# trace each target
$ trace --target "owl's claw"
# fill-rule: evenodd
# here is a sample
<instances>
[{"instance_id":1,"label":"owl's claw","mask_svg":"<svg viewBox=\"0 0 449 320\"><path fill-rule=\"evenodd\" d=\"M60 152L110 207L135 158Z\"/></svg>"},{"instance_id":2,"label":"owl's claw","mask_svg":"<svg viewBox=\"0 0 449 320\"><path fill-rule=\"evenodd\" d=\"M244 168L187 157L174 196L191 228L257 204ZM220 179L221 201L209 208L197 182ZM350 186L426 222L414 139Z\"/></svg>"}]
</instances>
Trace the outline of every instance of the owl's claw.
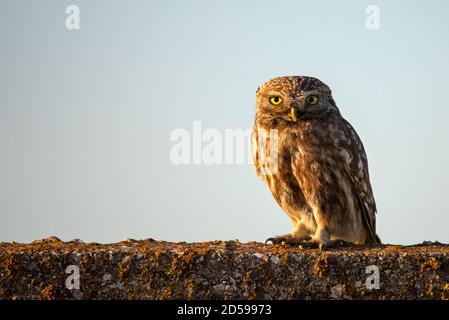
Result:
<instances>
[{"instance_id":1,"label":"owl's claw","mask_svg":"<svg viewBox=\"0 0 449 320\"><path fill-rule=\"evenodd\" d=\"M306 249L320 249L321 252L324 249L337 248L341 248L354 246L353 243L342 240L331 240L325 241L318 239L312 239L310 240L302 238L296 238L290 235L281 235L283 236L269 237L265 242L266 245L270 242L274 245L282 244L289 245L295 245L301 248Z\"/></svg>"},{"instance_id":2,"label":"owl's claw","mask_svg":"<svg viewBox=\"0 0 449 320\"><path fill-rule=\"evenodd\" d=\"M293 245L298 245L304 242L306 240L304 239L299 239L294 237L290 235L283 235L281 236L271 237L266 240L264 244L268 244L270 242L274 245L280 244Z\"/></svg>"},{"instance_id":3,"label":"owl's claw","mask_svg":"<svg viewBox=\"0 0 449 320\"><path fill-rule=\"evenodd\" d=\"M285 243L288 241L287 237L282 236L279 236L275 237L271 237L267 239L266 238L265 244L268 244L270 242L274 245Z\"/></svg>"},{"instance_id":4,"label":"owl's claw","mask_svg":"<svg viewBox=\"0 0 449 320\"><path fill-rule=\"evenodd\" d=\"M324 242L320 242L313 240L309 240L311 241L304 241L299 244L300 248L303 249L315 249L319 248L320 250L323 248L324 244Z\"/></svg>"}]
</instances>

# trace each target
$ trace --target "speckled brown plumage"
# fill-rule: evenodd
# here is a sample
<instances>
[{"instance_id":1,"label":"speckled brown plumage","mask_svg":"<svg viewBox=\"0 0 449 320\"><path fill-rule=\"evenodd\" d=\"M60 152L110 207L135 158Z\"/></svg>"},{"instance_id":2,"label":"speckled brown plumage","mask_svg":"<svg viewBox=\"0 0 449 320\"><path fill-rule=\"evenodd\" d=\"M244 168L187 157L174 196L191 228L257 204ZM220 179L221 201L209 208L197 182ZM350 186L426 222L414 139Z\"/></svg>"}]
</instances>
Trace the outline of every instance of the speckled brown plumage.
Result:
<instances>
[{"instance_id":1,"label":"speckled brown plumage","mask_svg":"<svg viewBox=\"0 0 449 320\"><path fill-rule=\"evenodd\" d=\"M256 172L268 185L275 199L292 221L294 228L291 233L268 239L274 243L283 242L330 246L338 240L359 244L380 243L376 230L376 206L369 178L367 159L362 142L353 128L342 116L332 97L329 87L316 78L299 76L274 78L259 87L256 94L257 107L252 139L253 156Z\"/></svg>"}]
</instances>

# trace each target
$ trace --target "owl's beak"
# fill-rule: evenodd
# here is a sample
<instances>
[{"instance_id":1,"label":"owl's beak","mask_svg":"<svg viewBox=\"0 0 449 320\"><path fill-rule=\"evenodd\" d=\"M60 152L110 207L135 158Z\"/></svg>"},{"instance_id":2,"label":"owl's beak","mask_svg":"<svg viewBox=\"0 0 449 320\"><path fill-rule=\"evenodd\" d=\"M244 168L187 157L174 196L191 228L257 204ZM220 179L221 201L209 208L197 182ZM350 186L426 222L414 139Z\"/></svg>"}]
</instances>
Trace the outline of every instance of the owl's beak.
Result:
<instances>
[{"instance_id":1,"label":"owl's beak","mask_svg":"<svg viewBox=\"0 0 449 320\"><path fill-rule=\"evenodd\" d=\"M289 114L289 117L292 121L297 122L298 114L298 109L294 107L292 107Z\"/></svg>"},{"instance_id":2,"label":"owl's beak","mask_svg":"<svg viewBox=\"0 0 449 320\"><path fill-rule=\"evenodd\" d=\"M289 117L292 121L297 122L298 117L301 111L301 104L300 102L295 100L296 101L293 101L291 105L291 109L289 115Z\"/></svg>"}]
</instances>

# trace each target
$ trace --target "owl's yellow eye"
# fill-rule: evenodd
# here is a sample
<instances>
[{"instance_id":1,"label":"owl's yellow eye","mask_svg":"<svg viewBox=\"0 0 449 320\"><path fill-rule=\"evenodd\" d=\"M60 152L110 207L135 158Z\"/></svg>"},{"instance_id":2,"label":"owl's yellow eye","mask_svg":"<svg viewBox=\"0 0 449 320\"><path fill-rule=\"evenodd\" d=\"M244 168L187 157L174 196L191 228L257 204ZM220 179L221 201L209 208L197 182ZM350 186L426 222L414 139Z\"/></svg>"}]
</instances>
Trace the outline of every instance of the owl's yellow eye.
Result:
<instances>
[{"instance_id":1,"label":"owl's yellow eye","mask_svg":"<svg viewBox=\"0 0 449 320\"><path fill-rule=\"evenodd\" d=\"M309 104L313 105L317 104L319 100L317 96L313 95L309 96L306 99Z\"/></svg>"},{"instance_id":2,"label":"owl's yellow eye","mask_svg":"<svg viewBox=\"0 0 449 320\"><path fill-rule=\"evenodd\" d=\"M278 105L282 103L283 99L279 96L271 96L269 100L272 105Z\"/></svg>"}]
</instances>

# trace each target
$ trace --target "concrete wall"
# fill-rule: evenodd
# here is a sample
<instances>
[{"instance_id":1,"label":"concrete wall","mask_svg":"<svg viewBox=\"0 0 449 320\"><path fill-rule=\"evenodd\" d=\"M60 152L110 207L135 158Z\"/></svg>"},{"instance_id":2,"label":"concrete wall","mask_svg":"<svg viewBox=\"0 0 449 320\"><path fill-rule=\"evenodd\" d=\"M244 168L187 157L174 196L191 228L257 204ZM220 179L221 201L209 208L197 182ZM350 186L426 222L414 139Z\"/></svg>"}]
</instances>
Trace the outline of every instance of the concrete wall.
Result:
<instances>
[{"instance_id":1,"label":"concrete wall","mask_svg":"<svg viewBox=\"0 0 449 320\"><path fill-rule=\"evenodd\" d=\"M131 240L109 245L87 244L77 241L65 243L54 237L30 244L0 243L0 299L449 299L449 246L438 244L404 247L397 246L361 247L330 249L321 252L315 249L303 249L296 247L265 245L258 243L240 243L236 241L197 243L172 243L149 240L135 241Z\"/></svg>"}]
</instances>

